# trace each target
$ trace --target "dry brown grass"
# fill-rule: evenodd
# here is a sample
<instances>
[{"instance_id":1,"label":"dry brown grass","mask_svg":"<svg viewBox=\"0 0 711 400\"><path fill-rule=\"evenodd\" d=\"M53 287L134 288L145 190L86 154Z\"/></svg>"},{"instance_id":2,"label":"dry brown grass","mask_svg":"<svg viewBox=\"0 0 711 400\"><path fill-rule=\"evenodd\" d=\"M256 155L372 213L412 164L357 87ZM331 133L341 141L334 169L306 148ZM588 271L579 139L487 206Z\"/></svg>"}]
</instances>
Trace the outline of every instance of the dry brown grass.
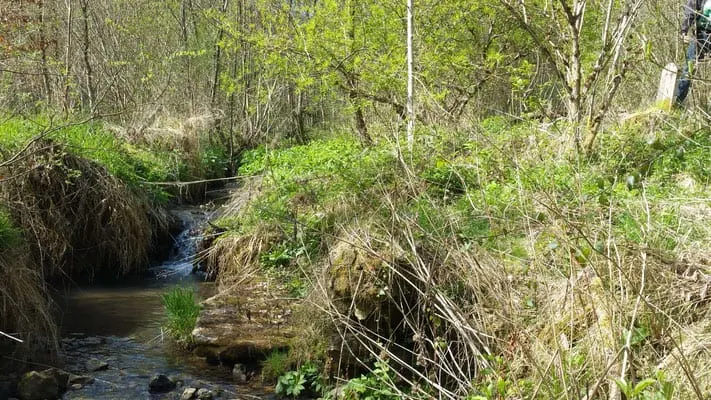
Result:
<instances>
[{"instance_id":1,"label":"dry brown grass","mask_svg":"<svg viewBox=\"0 0 711 400\"><path fill-rule=\"evenodd\" d=\"M424 384L434 389L444 398L457 398L501 379L509 383L505 398L621 399L622 395L614 380L622 378L634 382L653 377L661 366L677 389L676 399L696 398L711 387L711 377L701 366L709 356L708 309L711 281L703 238L708 238L705 213L696 206L692 212L683 206L681 225L675 230L653 218L654 214L671 212L667 204L650 203L643 195L638 204L624 203L643 227L640 242L633 242L612 227L606 217L621 210L607 209L596 203L582 205L575 213L549 205L536 211L546 213L544 226L531 217L524 230L529 256L517 262L502 256L496 249L462 247L448 231L422 239L423 227L394 209L395 221L389 226L369 224L346 230L334 245L327 269L315 275L320 293L315 307L328 315L340 339L331 342L341 353L327 364L358 362L365 368L375 359L387 359L400 376L398 390L404 399L417 397L406 388ZM674 251L664 251L652 246L673 237L679 244ZM593 243L605 244L582 259L578 254ZM541 244L553 238L559 246L554 250L542 250ZM579 218L598 214L599 220ZM399 322L395 329L384 320ZM521 197L532 198L533 193L523 193Z\"/></svg>"},{"instance_id":2,"label":"dry brown grass","mask_svg":"<svg viewBox=\"0 0 711 400\"><path fill-rule=\"evenodd\" d=\"M207 252L205 259L208 276L217 278L220 288L224 289L230 287L255 273L259 268L259 258L261 254L268 252L272 245L277 242L280 236L266 230L261 230L254 233L222 237L215 241Z\"/></svg>"},{"instance_id":3,"label":"dry brown grass","mask_svg":"<svg viewBox=\"0 0 711 400\"><path fill-rule=\"evenodd\" d=\"M152 224L149 218L149 206L130 191L124 184L114 177L101 165L68 153L62 146L49 141L42 141L34 144L28 152L29 156L8 169L8 175L18 177L5 181L0 188L0 195L17 224L23 229L25 239L30 243L37 263L43 266L50 277L62 275L69 276L73 273L123 275L146 266L152 236ZM154 225L161 220L160 214L153 214Z\"/></svg>"},{"instance_id":4,"label":"dry brown grass","mask_svg":"<svg viewBox=\"0 0 711 400\"><path fill-rule=\"evenodd\" d=\"M16 349L20 359L31 358L38 354L55 354L57 339L57 330L51 307L52 303L47 282L69 279L92 278L99 275L116 277L138 271L147 266L148 256L154 234L166 228L166 216L160 212L149 209L148 203L140 199L101 165L69 153L60 145L47 140L34 143L23 158L9 166L1 174L8 178L0 184L0 201L22 233L22 240L13 248L0 250L0 330L17 334L25 342Z\"/></svg>"},{"instance_id":5,"label":"dry brown grass","mask_svg":"<svg viewBox=\"0 0 711 400\"><path fill-rule=\"evenodd\" d=\"M57 330L52 309L52 303L47 292L47 288L41 268L37 267L30 258L28 246L24 245L10 250L0 250L0 331L6 332L23 341L20 345L3 337L0 341L0 348L3 354L11 359L0 359L0 366L12 360L46 362L55 352L58 347L58 341Z\"/></svg>"}]
</instances>

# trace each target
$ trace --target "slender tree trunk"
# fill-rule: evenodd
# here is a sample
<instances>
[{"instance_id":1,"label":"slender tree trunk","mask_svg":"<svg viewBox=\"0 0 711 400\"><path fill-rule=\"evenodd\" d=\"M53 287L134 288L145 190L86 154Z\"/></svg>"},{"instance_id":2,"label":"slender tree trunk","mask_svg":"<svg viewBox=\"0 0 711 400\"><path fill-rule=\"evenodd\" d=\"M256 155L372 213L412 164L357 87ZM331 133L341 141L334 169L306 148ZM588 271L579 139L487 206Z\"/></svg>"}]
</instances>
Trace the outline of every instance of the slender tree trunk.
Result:
<instances>
[{"instance_id":1,"label":"slender tree trunk","mask_svg":"<svg viewBox=\"0 0 711 400\"><path fill-rule=\"evenodd\" d=\"M243 123L246 125L242 128L247 131L243 133L247 139L247 142L251 141L255 133L254 125L250 115L250 93L252 85L253 75L253 64L251 54L251 47L249 43L245 42L243 47L240 49L241 67L240 73L243 86L243 91L241 112ZM239 5L239 26L246 30L249 22L247 15L247 5L244 0L240 0Z\"/></svg>"},{"instance_id":2,"label":"slender tree trunk","mask_svg":"<svg viewBox=\"0 0 711 400\"><path fill-rule=\"evenodd\" d=\"M413 48L412 39L413 35L412 28L413 19L412 4L412 0L407 0L407 79L407 134L408 148L411 154L412 153L414 140L414 122L415 124L413 101L413 70L412 66L413 62Z\"/></svg>"},{"instance_id":3,"label":"slender tree trunk","mask_svg":"<svg viewBox=\"0 0 711 400\"><path fill-rule=\"evenodd\" d=\"M359 80L353 71L343 71L346 73L349 87L349 97L355 108L354 119L355 117L356 128L361 140L367 144L372 144L372 140L369 135L367 125L358 92ZM350 8L350 28L349 32L350 48L352 54L356 53L355 42L355 25L357 20L356 9L358 2L354 0L351 0L348 4Z\"/></svg>"},{"instance_id":4,"label":"slender tree trunk","mask_svg":"<svg viewBox=\"0 0 711 400\"><path fill-rule=\"evenodd\" d=\"M216 102L218 84L220 76L221 60L221 48L220 43L224 36L224 30L221 26L218 31L217 39L215 45L214 65L214 69L211 92L211 106L214 107ZM222 6L220 10L222 15L224 15L229 5L229 0L224 0Z\"/></svg>"},{"instance_id":5,"label":"slender tree trunk","mask_svg":"<svg viewBox=\"0 0 711 400\"><path fill-rule=\"evenodd\" d=\"M571 50L571 54L569 64L570 65L568 73L569 77L569 84L571 87L569 103L569 118L573 124L575 144L579 152L581 151L582 129L580 125L581 121L581 95L582 79L580 47L580 32L576 23L571 20L571 31L572 35Z\"/></svg>"},{"instance_id":6,"label":"slender tree trunk","mask_svg":"<svg viewBox=\"0 0 711 400\"><path fill-rule=\"evenodd\" d=\"M234 137L235 131L235 111L236 97L234 89L230 94L229 99L229 151L230 173L231 175L236 173L235 158L235 141ZM237 77L238 57L234 57L231 74L232 79L236 81Z\"/></svg>"},{"instance_id":7,"label":"slender tree trunk","mask_svg":"<svg viewBox=\"0 0 711 400\"><path fill-rule=\"evenodd\" d=\"M183 48L186 49L188 48L188 34L187 21L186 0L182 0L180 7L180 15L181 35L183 43Z\"/></svg>"},{"instance_id":8,"label":"slender tree trunk","mask_svg":"<svg viewBox=\"0 0 711 400\"><path fill-rule=\"evenodd\" d=\"M356 126L357 131L360 138L364 143L369 145L373 143L372 139L369 134L365 117L363 112L361 103L360 98L356 89L357 85L357 80L351 80L350 85L352 89L349 94L351 101L355 106L355 111L354 115Z\"/></svg>"},{"instance_id":9,"label":"slender tree trunk","mask_svg":"<svg viewBox=\"0 0 711 400\"><path fill-rule=\"evenodd\" d=\"M66 13L67 17L66 33L65 54L64 60L65 64L64 99L64 110L65 114L68 114L71 108L70 100L71 78L71 58L72 36L72 27L73 13L72 0L65 0Z\"/></svg>"},{"instance_id":10,"label":"slender tree trunk","mask_svg":"<svg viewBox=\"0 0 711 400\"><path fill-rule=\"evenodd\" d=\"M45 8L44 1L40 0L38 4L40 10L39 19L39 31L41 51L41 70L43 78L44 92L48 108L52 105L52 88L51 81L47 64L47 51L48 43L45 31Z\"/></svg>"},{"instance_id":11,"label":"slender tree trunk","mask_svg":"<svg viewBox=\"0 0 711 400\"><path fill-rule=\"evenodd\" d=\"M89 23L89 13L88 6L89 0L81 0L80 4L82 13L83 23L83 35L84 39L83 48L83 57L86 75L86 84L88 109L91 110L92 115L95 111L95 89L93 79L93 70L90 61L90 46Z\"/></svg>"}]
</instances>

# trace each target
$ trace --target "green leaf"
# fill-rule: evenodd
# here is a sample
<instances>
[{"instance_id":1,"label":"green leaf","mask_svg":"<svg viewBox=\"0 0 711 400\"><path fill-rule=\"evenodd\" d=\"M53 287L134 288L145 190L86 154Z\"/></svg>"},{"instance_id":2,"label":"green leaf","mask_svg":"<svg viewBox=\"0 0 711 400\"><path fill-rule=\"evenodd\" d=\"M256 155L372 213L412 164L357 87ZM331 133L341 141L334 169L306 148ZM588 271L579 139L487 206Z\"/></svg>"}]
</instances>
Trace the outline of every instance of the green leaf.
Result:
<instances>
[{"instance_id":1,"label":"green leaf","mask_svg":"<svg viewBox=\"0 0 711 400\"><path fill-rule=\"evenodd\" d=\"M637 383L637 384L632 392L632 396L631 397L633 398L640 395L645 389L651 385L655 384L658 380L651 378L647 378Z\"/></svg>"}]
</instances>

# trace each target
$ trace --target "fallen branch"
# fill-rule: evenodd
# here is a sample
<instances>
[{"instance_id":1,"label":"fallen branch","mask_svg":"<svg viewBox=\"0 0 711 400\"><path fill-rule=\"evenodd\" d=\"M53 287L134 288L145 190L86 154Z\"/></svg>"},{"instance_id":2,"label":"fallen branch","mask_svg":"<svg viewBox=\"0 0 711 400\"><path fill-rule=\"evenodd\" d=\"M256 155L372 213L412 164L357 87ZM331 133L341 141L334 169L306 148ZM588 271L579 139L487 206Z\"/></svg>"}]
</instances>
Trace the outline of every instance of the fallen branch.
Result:
<instances>
[{"instance_id":1,"label":"fallen branch","mask_svg":"<svg viewBox=\"0 0 711 400\"><path fill-rule=\"evenodd\" d=\"M214 182L219 181L236 180L245 179L249 177L236 176L231 177L221 178L208 179L192 181L178 181L156 182L152 182L148 181L142 182L145 184L160 186L184 186L192 184L196 184Z\"/></svg>"},{"instance_id":2,"label":"fallen branch","mask_svg":"<svg viewBox=\"0 0 711 400\"><path fill-rule=\"evenodd\" d=\"M20 343L24 343L24 341L8 334L1 331L0 330L0 335L1 335L16 341Z\"/></svg>"}]
</instances>

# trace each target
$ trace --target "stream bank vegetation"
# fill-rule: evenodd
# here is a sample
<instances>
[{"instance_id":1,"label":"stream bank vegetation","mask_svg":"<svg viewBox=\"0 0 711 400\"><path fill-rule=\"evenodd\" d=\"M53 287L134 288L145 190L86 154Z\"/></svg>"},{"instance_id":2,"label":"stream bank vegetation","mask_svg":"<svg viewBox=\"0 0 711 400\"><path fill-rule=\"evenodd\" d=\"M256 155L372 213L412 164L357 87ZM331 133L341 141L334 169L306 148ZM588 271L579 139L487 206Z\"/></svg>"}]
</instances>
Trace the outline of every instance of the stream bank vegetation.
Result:
<instances>
[{"instance_id":1,"label":"stream bank vegetation","mask_svg":"<svg viewBox=\"0 0 711 400\"><path fill-rule=\"evenodd\" d=\"M23 341L22 345L7 353L18 359L39 361L51 359L57 348L56 310L52 305L51 292L64 285L79 281L114 280L124 276L146 273L150 259L157 256L166 240L170 241L170 219L164 207L171 201L184 201L200 197L200 189L155 185L159 183L197 180L212 176L223 177L226 164L206 146L201 149L197 142L204 132L193 132L195 140L174 136L174 146L128 140L112 132L117 128L98 121L59 122L44 116L29 118L17 116L0 121L0 142L2 149L0 164L0 262L3 278L0 282L0 299L3 309L0 330L12 333Z\"/></svg>"},{"instance_id":2,"label":"stream bank vegetation","mask_svg":"<svg viewBox=\"0 0 711 400\"><path fill-rule=\"evenodd\" d=\"M465 130L421 131L410 162L403 162L391 132L383 131L372 146L362 146L356 138L317 132L307 145L256 148L244 153L240 174L260 176L258 192L246 200L242 194L215 225L225 230L205 257L215 259L217 277L225 290L244 278L245 264L279 280L302 302L292 320L302 334L293 340L288 360L270 358L265 365L272 372L277 361L296 369L279 377L277 391L292 398L309 391L312 383L322 389L335 384L342 398L424 398L435 397L479 399L528 398L614 398L645 399L698 398L711 384L700 368L707 358L708 299L709 181L711 174L708 164L709 133L705 121L657 114L613 125L600 141L600 151L592 157L580 156L573 144L560 138L557 125L498 117L485 119ZM307 379L304 369L316 365L321 372ZM649 124L661 126L650 133Z\"/></svg>"}]
</instances>

